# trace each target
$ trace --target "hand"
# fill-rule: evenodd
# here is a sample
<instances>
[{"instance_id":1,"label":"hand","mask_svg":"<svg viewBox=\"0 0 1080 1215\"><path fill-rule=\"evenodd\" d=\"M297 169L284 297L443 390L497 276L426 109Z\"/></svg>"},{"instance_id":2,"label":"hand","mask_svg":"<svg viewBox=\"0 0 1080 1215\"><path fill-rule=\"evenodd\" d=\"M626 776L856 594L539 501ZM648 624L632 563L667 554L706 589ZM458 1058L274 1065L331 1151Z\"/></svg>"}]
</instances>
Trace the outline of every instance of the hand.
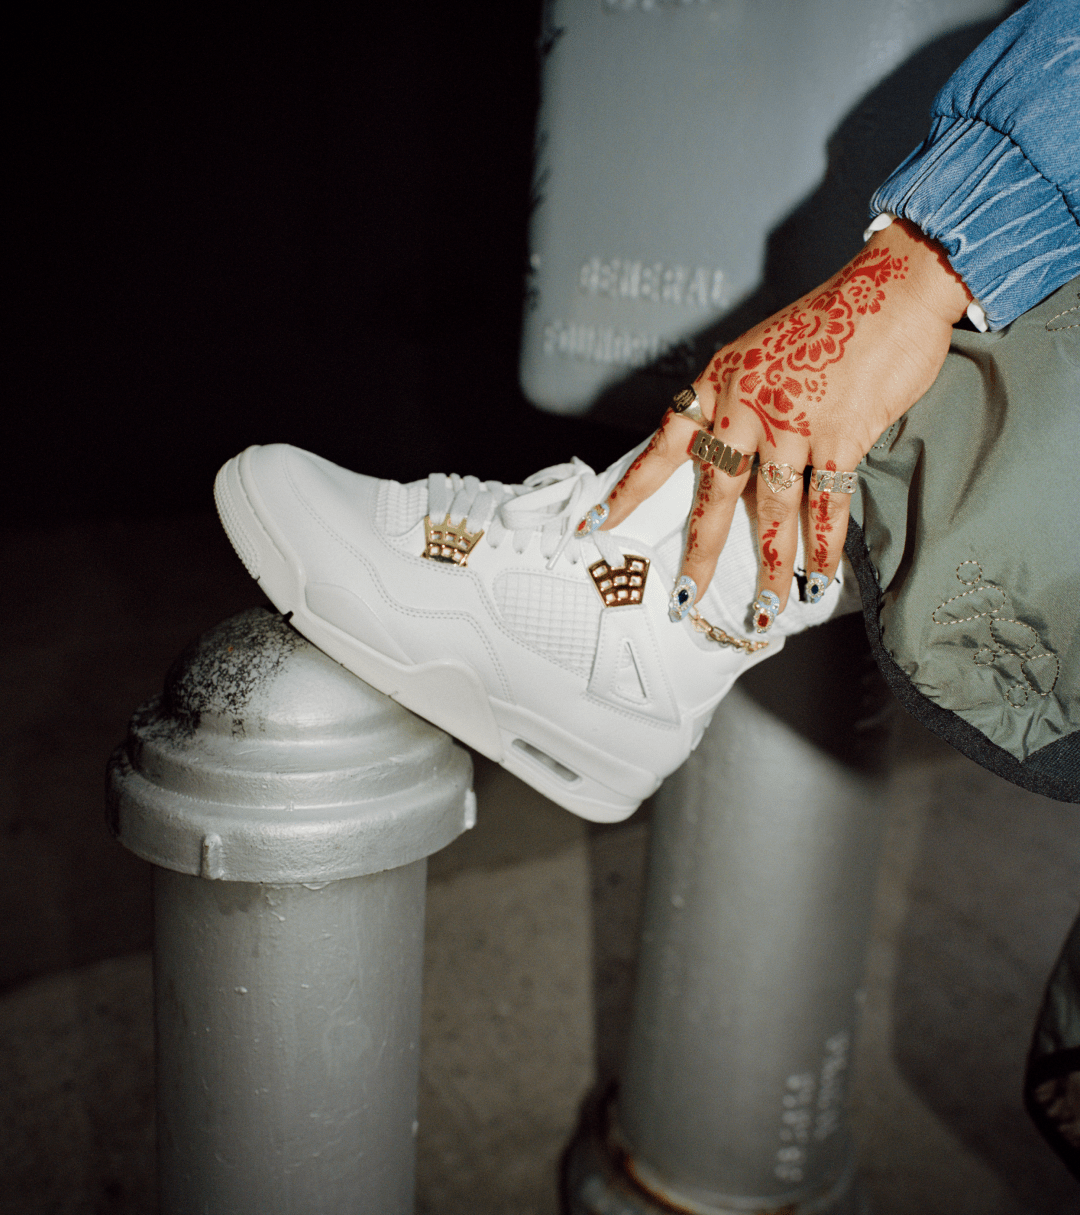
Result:
<instances>
[{"instance_id":1,"label":"hand","mask_svg":"<svg viewBox=\"0 0 1080 1215\"><path fill-rule=\"evenodd\" d=\"M749 487L753 452L762 465L750 488L755 497L760 559L754 618L758 632L765 632L788 601L794 571L803 498L806 506L809 595L815 602L835 576L846 535L850 495L813 476L804 496L804 469L852 472L879 436L926 392L937 376L949 348L952 325L961 318L972 297L938 245L903 220L873 235L861 252L828 282L719 350L694 386L716 453L722 443L735 452L727 471L702 461L681 572L692 581L679 601L673 592L673 617L684 617L707 589L728 533L738 497ZM605 529L614 528L688 459L701 431L699 425L669 409L649 445L610 494Z\"/></svg>"}]
</instances>

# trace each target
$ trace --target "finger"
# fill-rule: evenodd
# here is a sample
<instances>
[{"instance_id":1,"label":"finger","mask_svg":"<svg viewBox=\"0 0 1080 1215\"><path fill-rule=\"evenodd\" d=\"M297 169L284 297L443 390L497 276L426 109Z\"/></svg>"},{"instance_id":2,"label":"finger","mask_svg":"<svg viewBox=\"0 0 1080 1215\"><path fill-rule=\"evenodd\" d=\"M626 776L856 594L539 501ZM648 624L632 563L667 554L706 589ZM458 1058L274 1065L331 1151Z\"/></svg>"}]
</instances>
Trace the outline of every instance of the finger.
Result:
<instances>
[{"instance_id":1,"label":"finger","mask_svg":"<svg viewBox=\"0 0 1080 1215\"><path fill-rule=\"evenodd\" d=\"M834 579L842 557L850 510L851 492L857 483L857 474L853 472L860 458L858 452L837 453L837 458L827 458L811 472L807 514L808 524L807 599L812 603L818 602Z\"/></svg>"},{"instance_id":2,"label":"finger","mask_svg":"<svg viewBox=\"0 0 1080 1215\"><path fill-rule=\"evenodd\" d=\"M757 479L756 509L760 559L755 601L751 613L758 632L768 631L778 614L785 609L790 593L798 547L805 450L799 445L791 449L778 451L776 457L762 464ZM780 459L781 455L788 456L788 463Z\"/></svg>"},{"instance_id":3,"label":"finger","mask_svg":"<svg viewBox=\"0 0 1080 1215\"><path fill-rule=\"evenodd\" d=\"M669 603L669 614L674 621L683 619L707 590L713 576L719 556L727 537L738 500L750 477L753 456L743 453L754 450L755 441L750 438L742 449L725 446L712 436L707 436L712 447L701 461L694 505L690 516L682 566Z\"/></svg>"},{"instance_id":4,"label":"finger","mask_svg":"<svg viewBox=\"0 0 1080 1215\"><path fill-rule=\"evenodd\" d=\"M659 489L679 467L690 459L689 448L700 427L695 423L669 410L645 450L638 456L616 486L612 489L595 518L603 518L602 528L609 529L618 525L639 505ZM583 522L589 521L594 512L589 512Z\"/></svg>"}]
</instances>

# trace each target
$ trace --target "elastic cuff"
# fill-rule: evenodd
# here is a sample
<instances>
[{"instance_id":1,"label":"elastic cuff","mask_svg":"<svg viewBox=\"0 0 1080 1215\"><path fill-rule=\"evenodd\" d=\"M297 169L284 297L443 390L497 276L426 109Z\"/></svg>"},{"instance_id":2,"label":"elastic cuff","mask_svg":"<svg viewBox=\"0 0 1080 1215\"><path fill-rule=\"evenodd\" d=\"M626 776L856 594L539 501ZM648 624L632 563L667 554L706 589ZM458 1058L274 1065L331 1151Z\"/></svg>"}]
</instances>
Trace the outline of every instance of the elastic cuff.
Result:
<instances>
[{"instance_id":1,"label":"elastic cuff","mask_svg":"<svg viewBox=\"0 0 1080 1215\"><path fill-rule=\"evenodd\" d=\"M880 187L871 201L872 212L888 212L906 218L944 246L951 264L979 302L989 329L1000 329L1080 273L1080 227L1059 190L1042 176L1011 139L976 120L944 116L936 119L929 138Z\"/></svg>"},{"instance_id":2,"label":"elastic cuff","mask_svg":"<svg viewBox=\"0 0 1080 1215\"><path fill-rule=\"evenodd\" d=\"M886 229L895 221L896 217L892 212L884 211L874 216L871 222L864 231L863 236L864 243L870 239L875 233ZM987 332L989 328L985 310L979 300L973 299L967 308L966 313L973 326L981 332Z\"/></svg>"}]
</instances>

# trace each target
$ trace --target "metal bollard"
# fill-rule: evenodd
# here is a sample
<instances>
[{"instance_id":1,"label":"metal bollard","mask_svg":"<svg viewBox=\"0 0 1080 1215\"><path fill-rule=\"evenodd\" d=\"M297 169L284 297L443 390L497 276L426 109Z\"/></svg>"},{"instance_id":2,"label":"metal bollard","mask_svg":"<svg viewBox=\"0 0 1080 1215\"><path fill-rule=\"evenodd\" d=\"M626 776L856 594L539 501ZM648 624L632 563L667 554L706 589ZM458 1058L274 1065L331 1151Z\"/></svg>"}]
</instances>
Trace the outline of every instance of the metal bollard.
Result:
<instances>
[{"instance_id":1,"label":"metal bollard","mask_svg":"<svg viewBox=\"0 0 1080 1215\"><path fill-rule=\"evenodd\" d=\"M154 965L158 1092L159 1210L167 1215L408 1215L413 1209L419 1025L426 859L472 824L476 815L469 756L442 733L352 676L269 611L257 608L233 617L194 642L168 672L164 693L135 712L127 739L109 761L109 825L123 844L154 866Z\"/></svg>"},{"instance_id":2,"label":"metal bollard","mask_svg":"<svg viewBox=\"0 0 1080 1215\"><path fill-rule=\"evenodd\" d=\"M845 1090L881 837L880 788L873 773L837 760L803 738L736 688L720 707L699 749L657 794L633 1021L618 1093L594 1094L566 1156L565 1182L572 1215L651 1215L675 1211L706 1215L855 1215L859 1210L845 1102ZM782 694L792 696L793 683L783 680Z\"/></svg>"}]
</instances>

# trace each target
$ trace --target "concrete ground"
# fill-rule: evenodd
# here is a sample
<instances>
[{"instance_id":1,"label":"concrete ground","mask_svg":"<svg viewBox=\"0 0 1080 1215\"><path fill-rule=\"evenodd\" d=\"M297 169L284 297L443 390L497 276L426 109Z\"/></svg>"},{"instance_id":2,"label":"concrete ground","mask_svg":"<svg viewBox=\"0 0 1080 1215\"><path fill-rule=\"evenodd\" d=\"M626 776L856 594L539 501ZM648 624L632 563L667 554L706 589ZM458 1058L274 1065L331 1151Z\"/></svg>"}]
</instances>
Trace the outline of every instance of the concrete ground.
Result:
<instances>
[{"instance_id":1,"label":"concrete ground","mask_svg":"<svg viewBox=\"0 0 1080 1215\"><path fill-rule=\"evenodd\" d=\"M209 515L143 523L91 523L5 536L3 802L0 812L0 1163L0 1212L21 1215L140 1215L154 1210L149 868L117 847L103 828L103 766L135 706L155 692L170 661L194 634L260 599ZM1065 1215L1080 1209L1080 1188L1030 1128L1018 1100L1022 1065L1042 985L1080 900L1077 809L1024 793L973 765L906 720L882 809L887 825L852 1097L863 1181L874 1215ZM616 1068L633 965L648 833L648 808L624 825L590 828L484 761L478 767L479 825L430 861L417 1209L425 1215L555 1215L557 1162L593 1078Z\"/></svg>"}]
</instances>

